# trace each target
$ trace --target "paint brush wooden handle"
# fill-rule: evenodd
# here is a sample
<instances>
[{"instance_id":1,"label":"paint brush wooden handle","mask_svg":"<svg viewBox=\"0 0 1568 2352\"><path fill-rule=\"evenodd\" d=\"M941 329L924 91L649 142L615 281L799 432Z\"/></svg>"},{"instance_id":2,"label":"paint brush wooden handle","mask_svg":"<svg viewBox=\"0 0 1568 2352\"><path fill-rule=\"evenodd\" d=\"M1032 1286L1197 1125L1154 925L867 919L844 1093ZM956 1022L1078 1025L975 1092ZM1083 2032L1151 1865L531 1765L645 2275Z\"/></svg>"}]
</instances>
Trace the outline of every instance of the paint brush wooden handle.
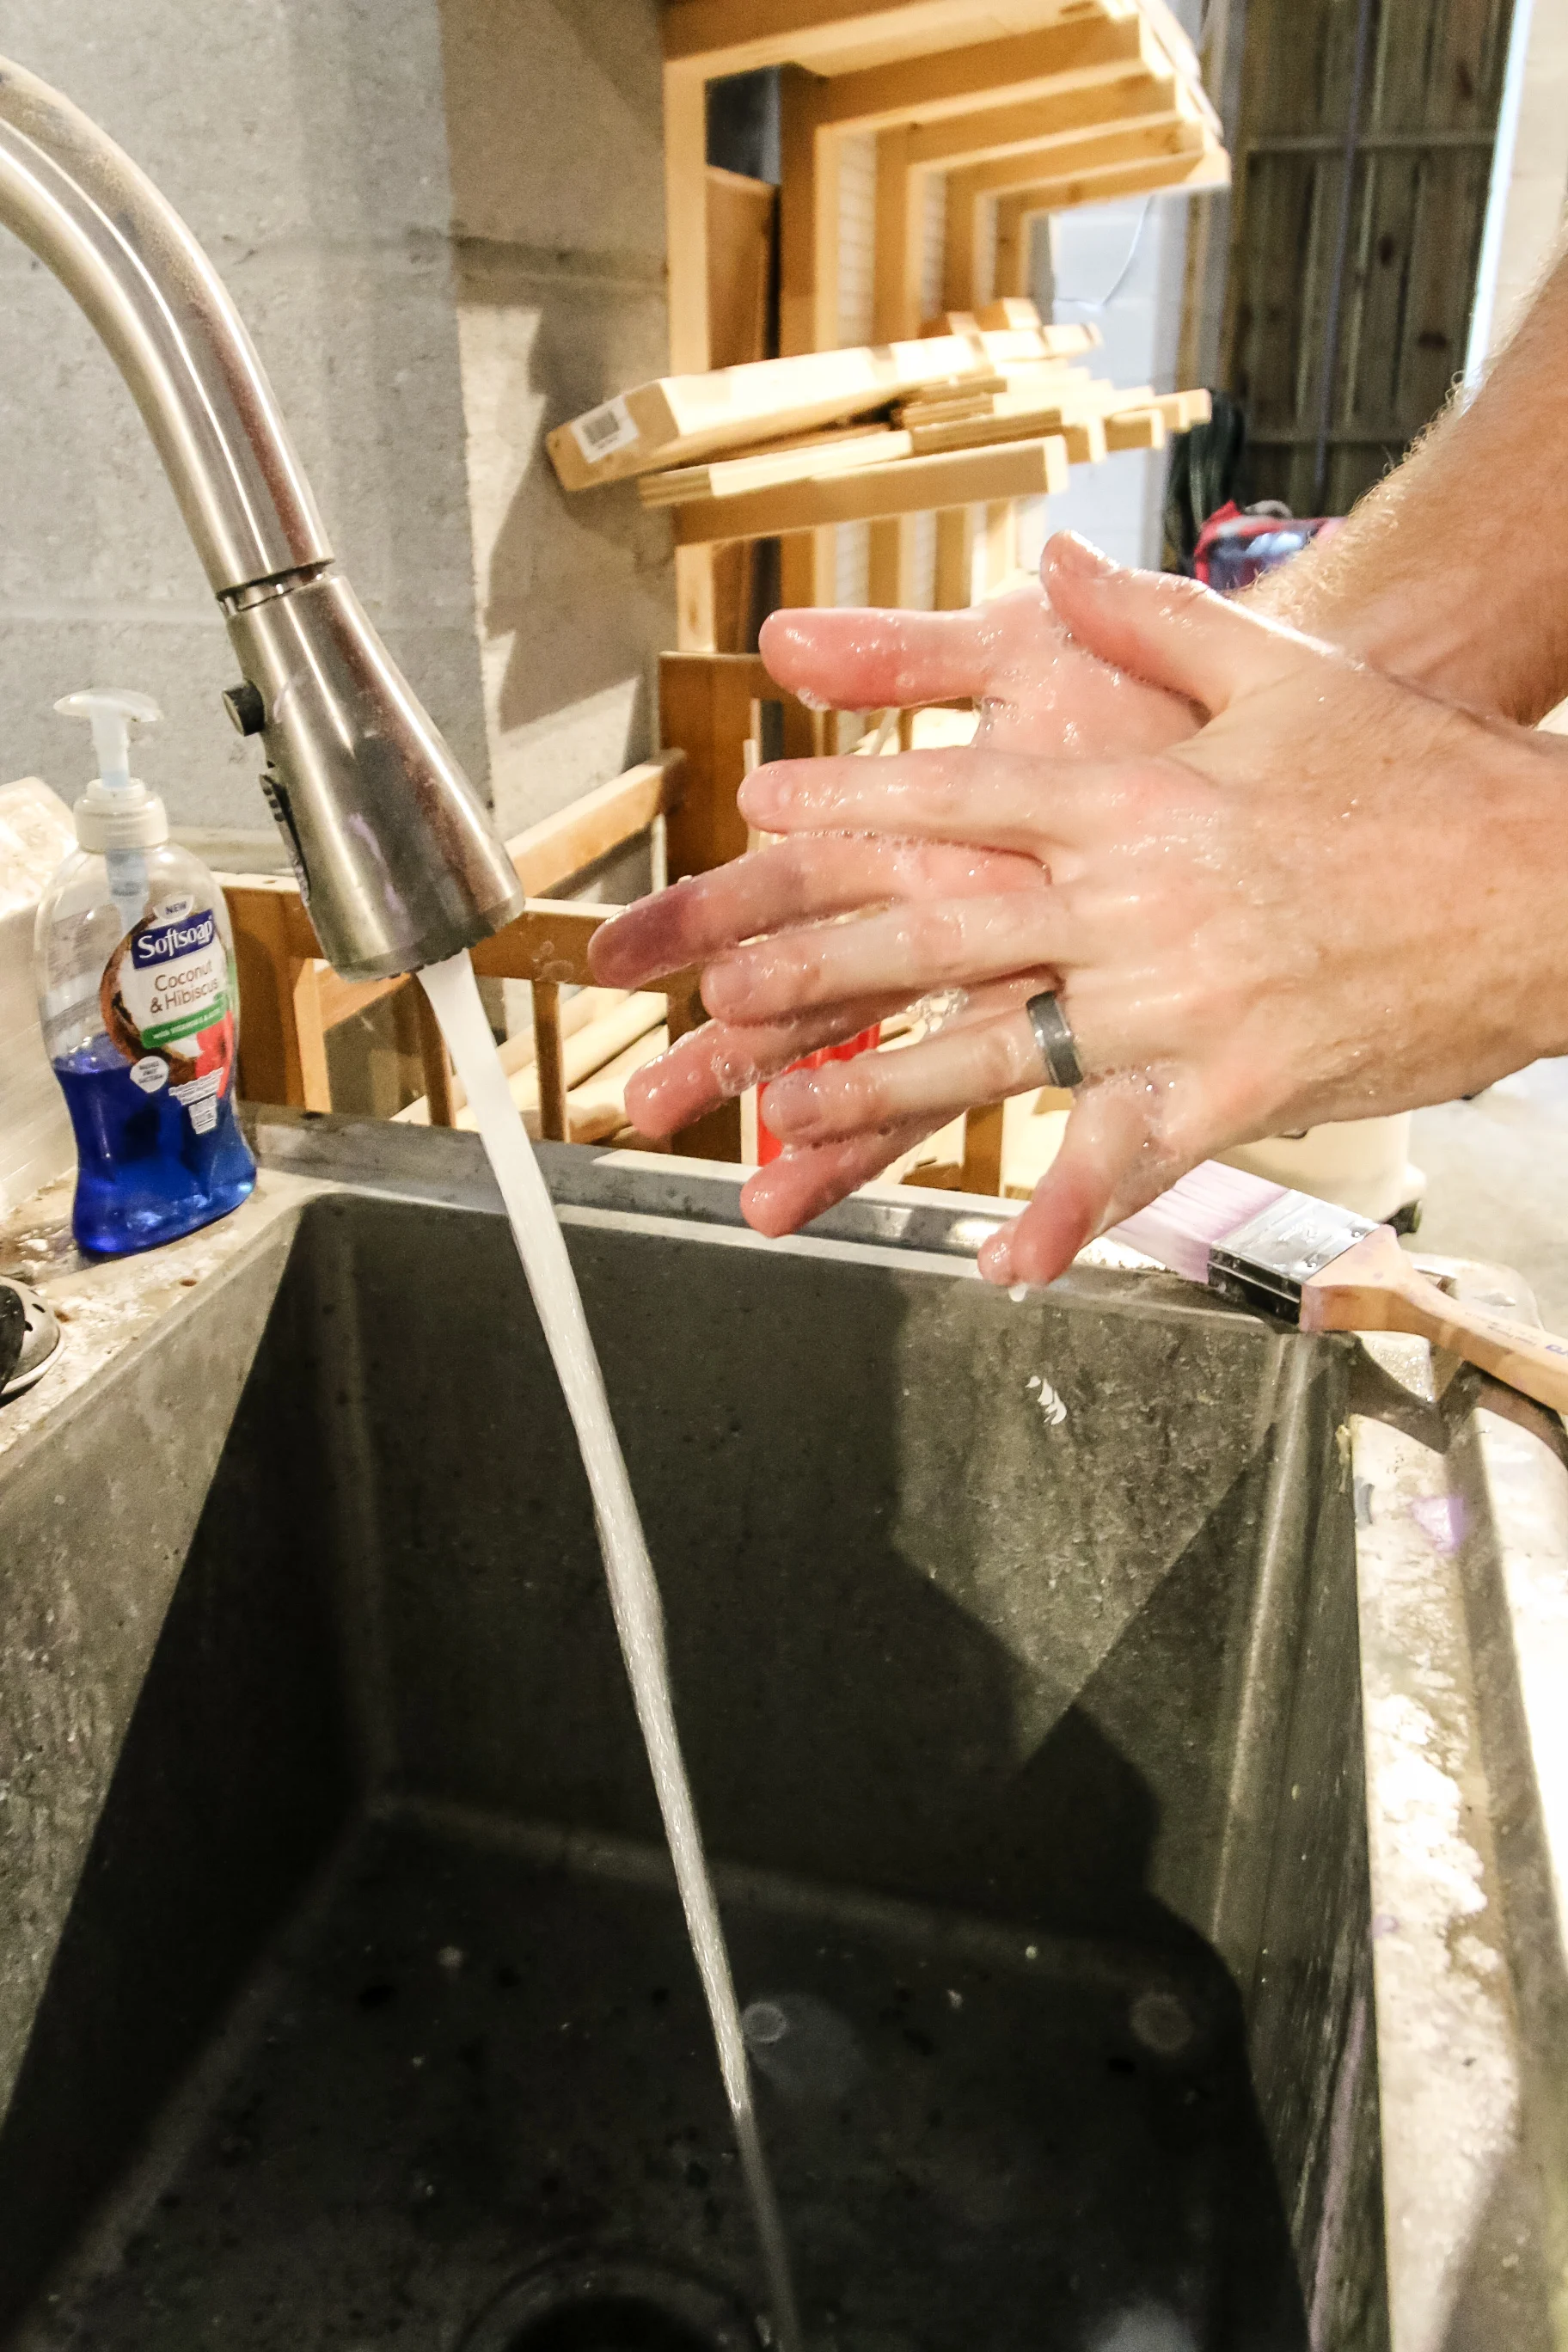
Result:
<instances>
[{"instance_id":1,"label":"paint brush wooden handle","mask_svg":"<svg viewBox=\"0 0 1568 2352\"><path fill-rule=\"evenodd\" d=\"M1538 1328L1455 1300L1411 1264L1390 1228L1380 1226L1302 1285L1300 1321L1303 1330L1397 1330L1426 1339L1433 1346L1447 1349L1542 1403L1568 1412L1568 1343Z\"/></svg>"}]
</instances>

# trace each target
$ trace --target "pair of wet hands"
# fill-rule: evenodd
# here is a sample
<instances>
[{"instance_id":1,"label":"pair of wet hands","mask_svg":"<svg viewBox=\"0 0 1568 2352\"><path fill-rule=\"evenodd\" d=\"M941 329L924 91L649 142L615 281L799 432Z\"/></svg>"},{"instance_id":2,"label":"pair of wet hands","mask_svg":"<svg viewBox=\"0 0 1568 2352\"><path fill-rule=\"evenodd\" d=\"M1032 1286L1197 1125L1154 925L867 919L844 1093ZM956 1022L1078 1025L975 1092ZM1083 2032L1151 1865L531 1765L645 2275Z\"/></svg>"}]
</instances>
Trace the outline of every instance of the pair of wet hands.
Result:
<instances>
[{"instance_id":1,"label":"pair of wet hands","mask_svg":"<svg viewBox=\"0 0 1568 2352\"><path fill-rule=\"evenodd\" d=\"M668 1136L754 1083L784 1154L746 1183L743 1213L762 1233L794 1231L963 1110L1040 1085L1045 1076L1025 1005L1043 989L1058 992L1086 1071L1058 1156L1025 1213L986 1245L981 1270L998 1282L1050 1280L1094 1234L1142 1206L1204 1157L1253 1137L1467 1090L1489 1047L1423 1013L1411 973L1430 957L1433 928L1468 916L1464 849L1411 871L1423 828L1452 831L1473 788L1479 745L1495 754L1500 730L1179 580L1121 570L1068 533L1047 546L1041 587L962 613L826 611L775 614L761 640L769 672L802 699L857 710L973 698L982 715L973 745L882 757L773 762L745 780L740 807L776 845L638 903L597 934L591 961L601 982L630 990L697 963L710 1022L628 1082L627 1114L646 1134ZM788 1066L941 992L954 1008L916 1045L798 1073ZM1503 796L1528 835L1535 782L1509 749ZM1491 1059L1513 1067L1520 1006L1494 1023Z\"/></svg>"}]
</instances>

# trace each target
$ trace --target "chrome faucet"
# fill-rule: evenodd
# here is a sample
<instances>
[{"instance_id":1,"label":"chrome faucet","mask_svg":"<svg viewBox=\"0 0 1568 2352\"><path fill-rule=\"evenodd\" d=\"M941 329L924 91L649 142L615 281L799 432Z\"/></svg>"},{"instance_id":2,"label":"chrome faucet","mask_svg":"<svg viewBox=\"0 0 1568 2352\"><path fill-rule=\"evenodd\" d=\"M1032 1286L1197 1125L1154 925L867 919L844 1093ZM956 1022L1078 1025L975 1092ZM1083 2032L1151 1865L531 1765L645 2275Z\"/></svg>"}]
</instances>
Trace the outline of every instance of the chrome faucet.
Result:
<instances>
[{"instance_id":1,"label":"chrome faucet","mask_svg":"<svg viewBox=\"0 0 1568 2352\"><path fill-rule=\"evenodd\" d=\"M323 953L346 977L374 979L441 961L499 929L521 909L523 893L479 797L392 660L340 570L262 366L229 296L191 234L146 176L89 118L40 79L0 58L0 215L71 292L121 369L156 446L226 624L243 681L225 699L240 732L260 734L268 765L261 783L289 846Z\"/></svg>"}]
</instances>

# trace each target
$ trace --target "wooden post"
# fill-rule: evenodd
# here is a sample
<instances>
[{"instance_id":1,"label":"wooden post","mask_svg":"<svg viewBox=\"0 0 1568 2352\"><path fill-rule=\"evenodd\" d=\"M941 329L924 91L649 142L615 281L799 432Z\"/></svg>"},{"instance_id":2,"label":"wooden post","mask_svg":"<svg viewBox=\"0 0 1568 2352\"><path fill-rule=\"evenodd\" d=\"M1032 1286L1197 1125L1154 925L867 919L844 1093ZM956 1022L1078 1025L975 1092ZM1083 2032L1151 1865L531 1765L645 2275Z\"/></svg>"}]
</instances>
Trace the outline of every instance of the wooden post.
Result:
<instances>
[{"instance_id":1,"label":"wooden post","mask_svg":"<svg viewBox=\"0 0 1568 2352\"><path fill-rule=\"evenodd\" d=\"M806 530L785 533L780 537L780 602L784 607L833 605L837 593L837 531L832 525Z\"/></svg>"},{"instance_id":2,"label":"wooden post","mask_svg":"<svg viewBox=\"0 0 1568 2352\"><path fill-rule=\"evenodd\" d=\"M296 1003L301 968L319 958L320 948L291 877L220 876L230 914L241 1004L238 1069L238 1090L247 1101L307 1107L307 1078L301 1056ZM310 1085L320 1098L324 1080L324 1059L311 1075ZM319 1097L314 1108L327 1107Z\"/></svg>"},{"instance_id":3,"label":"wooden post","mask_svg":"<svg viewBox=\"0 0 1568 2352\"><path fill-rule=\"evenodd\" d=\"M979 288L978 252L982 232L984 198L969 172L956 171L948 174L943 252L942 303L947 311L973 311L986 298L986 291Z\"/></svg>"},{"instance_id":4,"label":"wooden post","mask_svg":"<svg viewBox=\"0 0 1568 2352\"><path fill-rule=\"evenodd\" d=\"M551 1141L569 1141L569 1119L558 984L552 982L534 981L531 990L535 1044L535 1065L539 1081L541 1137Z\"/></svg>"},{"instance_id":5,"label":"wooden post","mask_svg":"<svg viewBox=\"0 0 1568 2352\"><path fill-rule=\"evenodd\" d=\"M316 959L308 959L291 965L293 1023L300 1071L300 1102L304 1108L317 1112L330 1112L331 1104L320 985L321 968Z\"/></svg>"},{"instance_id":6,"label":"wooden post","mask_svg":"<svg viewBox=\"0 0 1568 2352\"><path fill-rule=\"evenodd\" d=\"M963 1153L958 1189L1000 1197L1003 1187L1003 1142L1005 1106L998 1104L973 1108L965 1115Z\"/></svg>"},{"instance_id":7,"label":"wooden post","mask_svg":"<svg viewBox=\"0 0 1568 2352\"><path fill-rule=\"evenodd\" d=\"M879 133L877 142L875 295L874 331L879 342L918 337L922 320L921 291L926 174L910 163L911 129L906 126ZM869 593L874 605L908 606L915 603L916 525L911 519L901 517L871 523L869 530Z\"/></svg>"},{"instance_id":8,"label":"wooden post","mask_svg":"<svg viewBox=\"0 0 1568 2352\"><path fill-rule=\"evenodd\" d=\"M822 123L824 80L799 69L788 68L781 76L780 305L780 350L784 356L837 347L838 340L838 184L839 134Z\"/></svg>"},{"instance_id":9,"label":"wooden post","mask_svg":"<svg viewBox=\"0 0 1568 2352\"><path fill-rule=\"evenodd\" d=\"M660 740L685 754L684 788L680 804L667 816L667 857L669 880L706 871L744 853L747 830L734 802L743 773L743 751L753 698L777 693L758 656L674 653L659 657Z\"/></svg>"},{"instance_id":10,"label":"wooden post","mask_svg":"<svg viewBox=\"0 0 1568 2352\"><path fill-rule=\"evenodd\" d=\"M963 609L973 602L974 509L966 507L940 511L937 520L937 542L935 605L938 610Z\"/></svg>"},{"instance_id":11,"label":"wooden post","mask_svg":"<svg viewBox=\"0 0 1568 2352\"><path fill-rule=\"evenodd\" d=\"M1033 296L1032 269L1034 223L1041 216L1037 203L1026 194L1011 193L997 199L993 292L999 298L1025 298Z\"/></svg>"},{"instance_id":12,"label":"wooden post","mask_svg":"<svg viewBox=\"0 0 1568 2352\"><path fill-rule=\"evenodd\" d=\"M780 690L757 656L699 655L677 652L660 659L660 729L662 740L686 755L680 804L667 816L668 869L671 881L710 869L745 853L748 831L734 799L745 772L745 745L752 732L756 702L783 703L783 751L787 757L810 756L819 747L822 718ZM740 1104L731 1103L708 1115L679 1136L678 1148L697 1156L732 1160L741 1158ZM706 1020L694 973L668 985L668 1026L671 1044Z\"/></svg>"},{"instance_id":13,"label":"wooden post","mask_svg":"<svg viewBox=\"0 0 1568 2352\"><path fill-rule=\"evenodd\" d=\"M664 71L664 124L670 372L700 373L710 367L709 232L706 168L706 80L700 63L667 63ZM711 549L699 548L676 551L677 639L681 646L710 647L715 641L714 561Z\"/></svg>"},{"instance_id":14,"label":"wooden post","mask_svg":"<svg viewBox=\"0 0 1568 2352\"><path fill-rule=\"evenodd\" d=\"M773 184L709 164L706 174L709 271L709 366L715 368L750 364L769 357L770 290L774 281L777 244L778 191ZM738 542L710 550L704 568L682 563L683 550L677 549L678 601L686 616L677 643L693 649L743 651L749 646L756 558L754 543ZM711 612L698 601L708 596L710 583Z\"/></svg>"},{"instance_id":15,"label":"wooden post","mask_svg":"<svg viewBox=\"0 0 1568 2352\"><path fill-rule=\"evenodd\" d=\"M415 995L418 1038L429 1123L433 1127L452 1128L456 1123L456 1103L452 1067L444 1034L423 987L416 983Z\"/></svg>"},{"instance_id":16,"label":"wooden post","mask_svg":"<svg viewBox=\"0 0 1568 2352\"><path fill-rule=\"evenodd\" d=\"M834 348L838 344L838 139L819 127L825 81L798 68L787 68L781 74L781 173L779 220L780 352L787 356ZM829 526L807 534L792 534L781 540L781 596L784 605L831 606L837 595L837 531Z\"/></svg>"},{"instance_id":17,"label":"wooden post","mask_svg":"<svg viewBox=\"0 0 1568 2352\"><path fill-rule=\"evenodd\" d=\"M670 371L677 373L701 373L710 363L707 189L706 184L706 79L701 64L681 61L664 68L664 119L667 237L668 259L668 322Z\"/></svg>"},{"instance_id":18,"label":"wooden post","mask_svg":"<svg viewBox=\"0 0 1568 2352\"><path fill-rule=\"evenodd\" d=\"M984 585L989 592L1000 588L1018 568L1017 501L1008 500L988 503L984 510Z\"/></svg>"}]
</instances>

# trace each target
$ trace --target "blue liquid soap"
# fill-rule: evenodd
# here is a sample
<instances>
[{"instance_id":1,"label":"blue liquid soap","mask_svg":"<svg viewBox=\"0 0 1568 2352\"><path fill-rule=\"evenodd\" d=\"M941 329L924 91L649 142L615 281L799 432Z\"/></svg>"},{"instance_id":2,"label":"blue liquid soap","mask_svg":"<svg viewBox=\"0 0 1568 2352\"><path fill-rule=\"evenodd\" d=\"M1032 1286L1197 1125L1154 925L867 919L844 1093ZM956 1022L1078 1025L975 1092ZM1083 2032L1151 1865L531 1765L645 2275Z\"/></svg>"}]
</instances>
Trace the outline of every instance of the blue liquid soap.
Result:
<instances>
[{"instance_id":1,"label":"blue liquid soap","mask_svg":"<svg viewBox=\"0 0 1568 2352\"><path fill-rule=\"evenodd\" d=\"M236 1118L230 1087L217 1101L216 1121L205 1135L195 1132L190 1110L174 1099L166 1085L150 1096L133 1081L127 1061L103 1032L53 1063L75 1131L79 1170L73 1210L73 1235L83 1251L110 1255L132 1254L188 1234L237 1207L249 1194L256 1181L256 1165Z\"/></svg>"},{"instance_id":2,"label":"blue liquid soap","mask_svg":"<svg viewBox=\"0 0 1568 2352\"><path fill-rule=\"evenodd\" d=\"M101 771L74 808L78 847L58 869L37 908L35 942L41 1034L72 1118L79 1164L72 1227L79 1248L109 1257L134 1254L185 1235L237 1208L256 1184L256 1166L235 1117L238 1002L231 932L224 894L202 863L172 841L163 803L128 772L130 730L156 722L158 709L145 695L100 688L68 697L55 707L64 715L90 721Z\"/></svg>"}]
</instances>

